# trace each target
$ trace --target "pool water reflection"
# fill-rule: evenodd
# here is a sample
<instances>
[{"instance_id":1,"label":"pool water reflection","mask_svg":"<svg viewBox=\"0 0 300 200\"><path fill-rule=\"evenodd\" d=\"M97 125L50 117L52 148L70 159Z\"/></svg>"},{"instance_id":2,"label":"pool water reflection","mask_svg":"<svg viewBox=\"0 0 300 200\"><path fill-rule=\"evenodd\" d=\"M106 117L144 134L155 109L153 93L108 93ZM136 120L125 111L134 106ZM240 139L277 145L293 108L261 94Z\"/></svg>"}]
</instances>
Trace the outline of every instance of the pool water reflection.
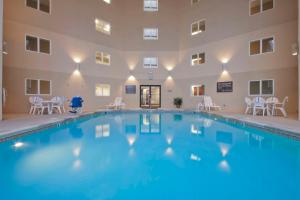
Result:
<instances>
[{"instance_id":1,"label":"pool water reflection","mask_svg":"<svg viewBox=\"0 0 300 200\"><path fill-rule=\"evenodd\" d=\"M199 114L165 113L161 112L145 113L134 112L130 113L111 113L73 123L14 140L0 143L0 185L1 199L29 199L33 200L64 199L80 200L89 199L192 199L228 199L285 200L300 199L300 143L294 140L250 128L244 128L214 119L206 118Z\"/></svg>"}]
</instances>

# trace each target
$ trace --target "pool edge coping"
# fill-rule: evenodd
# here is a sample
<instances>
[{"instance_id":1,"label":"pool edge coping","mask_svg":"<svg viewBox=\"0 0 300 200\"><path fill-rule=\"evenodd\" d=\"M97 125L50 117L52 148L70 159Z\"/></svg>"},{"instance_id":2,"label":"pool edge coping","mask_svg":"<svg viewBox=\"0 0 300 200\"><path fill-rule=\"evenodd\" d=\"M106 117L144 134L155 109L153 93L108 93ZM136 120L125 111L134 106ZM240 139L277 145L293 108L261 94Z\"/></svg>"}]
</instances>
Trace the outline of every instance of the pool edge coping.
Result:
<instances>
[{"instance_id":1,"label":"pool edge coping","mask_svg":"<svg viewBox=\"0 0 300 200\"><path fill-rule=\"evenodd\" d=\"M77 115L67 116L64 118L48 123L46 123L15 131L7 132L9 133L0 136L0 143L3 142L21 137L32 134L36 132L46 130L52 128L59 127L66 124L71 123L78 120L97 115L110 113L117 112L138 112L142 111L147 112L158 112L160 111L169 112L197 113L202 114L211 118L226 122L229 122L234 124L238 124L244 127L248 127L260 129L260 130L269 132L296 140L300 140L300 132L295 131L287 129L276 127L271 127L271 125L261 123L253 121L248 121L244 119L240 119L236 117L220 113L189 110L177 109L178 110L170 109L149 110L139 109L130 109L125 110L101 110L93 112L88 112Z\"/></svg>"}]
</instances>

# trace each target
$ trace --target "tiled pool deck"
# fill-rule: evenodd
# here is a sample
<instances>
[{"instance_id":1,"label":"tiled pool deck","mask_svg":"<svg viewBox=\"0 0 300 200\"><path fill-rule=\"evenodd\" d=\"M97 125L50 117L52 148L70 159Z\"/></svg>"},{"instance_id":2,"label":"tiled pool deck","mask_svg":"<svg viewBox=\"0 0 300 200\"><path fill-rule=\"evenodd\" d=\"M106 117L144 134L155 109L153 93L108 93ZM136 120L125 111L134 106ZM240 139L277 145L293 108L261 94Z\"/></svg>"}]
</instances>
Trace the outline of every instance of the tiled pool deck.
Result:
<instances>
[{"instance_id":1,"label":"tiled pool deck","mask_svg":"<svg viewBox=\"0 0 300 200\"><path fill-rule=\"evenodd\" d=\"M43 129L59 125L59 124L78 119L92 114L94 113L91 112L78 115L71 114L57 115L29 116L30 115L9 115L6 120L0 122L0 141L37 131ZM246 115L233 113L219 112L212 112L207 115L219 118L226 121L230 121L234 123L240 123L240 124L252 126L276 133L284 135L295 138L300 140L300 121L291 118L273 117L267 117ZM106 110L99 110L98 113L105 112L109 112Z\"/></svg>"}]
</instances>

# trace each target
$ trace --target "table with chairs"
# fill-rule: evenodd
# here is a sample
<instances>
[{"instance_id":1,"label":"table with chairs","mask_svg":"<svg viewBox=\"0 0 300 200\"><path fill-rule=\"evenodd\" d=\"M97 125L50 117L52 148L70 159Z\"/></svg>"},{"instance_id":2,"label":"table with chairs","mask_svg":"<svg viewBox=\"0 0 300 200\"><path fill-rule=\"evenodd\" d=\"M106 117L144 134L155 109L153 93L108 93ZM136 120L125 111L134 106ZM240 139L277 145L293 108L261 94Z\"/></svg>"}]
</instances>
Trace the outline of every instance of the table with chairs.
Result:
<instances>
[{"instance_id":1,"label":"table with chairs","mask_svg":"<svg viewBox=\"0 0 300 200\"><path fill-rule=\"evenodd\" d=\"M263 116L267 115L268 116L276 116L277 114L281 114L285 117L287 117L287 115L286 108L285 108L288 101L288 97L285 97L281 103L277 97L270 97L266 98L259 96L257 97L255 97L252 99L248 97L245 98L246 108L245 114L251 114L255 115L262 114ZM277 112L279 111L280 113Z\"/></svg>"},{"instance_id":2,"label":"table with chairs","mask_svg":"<svg viewBox=\"0 0 300 200\"><path fill-rule=\"evenodd\" d=\"M67 98L65 97L61 97L57 96L50 99L43 99L42 97L38 96L31 96L30 98L29 96L30 109L29 114L33 115L37 114L41 115L45 114L45 110L47 114L53 114L53 112L55 112L61 114L65 113L65 108L64 106L67 101Z\"/></svg>"}]
</instances>

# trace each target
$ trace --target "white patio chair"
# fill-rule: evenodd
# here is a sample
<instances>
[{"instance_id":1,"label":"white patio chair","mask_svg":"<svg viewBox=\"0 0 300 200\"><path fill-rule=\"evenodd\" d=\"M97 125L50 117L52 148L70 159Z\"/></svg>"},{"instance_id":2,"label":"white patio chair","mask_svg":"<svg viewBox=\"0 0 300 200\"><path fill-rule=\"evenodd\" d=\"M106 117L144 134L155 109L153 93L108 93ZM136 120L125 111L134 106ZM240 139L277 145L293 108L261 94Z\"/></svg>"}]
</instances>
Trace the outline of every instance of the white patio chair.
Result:
<instances>
[{"instance_id":1,"label":"white patio chair","mask_svg":"<svg viewBox=\"0 0 300 200\"><path fill-rule=\"evenodd\" d=\"M253 115L257 115L258 111L262 111L262 115L265 116L265 113L268 112L266 102L264 98L260 97L256 97L254 100L254 102Z\"/></svg>"},{"instance_id":2,"label":"white patio chair","mask_svg":"<svg viewBox=\"0 0 300 200\"><path fill-rule=\"evenodd\" d=\"M272 111L271 112L271 113L273 117L275 113L273 112L275 112L274 108L276 103L280 103L279 102L278 98L274 97L270 97L266 99L266 103L268 107L268 112Z\"/></svg>"},{"instance_id":3,"label":"white patio chair","mask_svg":"<svg viewBox=\"0 0 300 200\"><path fill-rule=\"evenodd\" d=\"M57 110L59 114L65 113L65 110L64 105L66 101L66 98L64 97L54 97L50 100L53 102L52 107L53 111L54 110L56 109Z\"/></svg>"},{"instance_id":4,"label":"white patio chair","mask_svg":"<svg viewBox=\"0 0 300 200\"><path fill-rule=\"evenodd\" d=\"M276 112L276 110L282 111L281 112L285 118L286 117L288 116L286 111L285 108L286 105L288 101L288 97L285 97L283 101L281 102L283 103L275 103L274 106L274 113L275 111L274 115Z\"/></svg>"},{"instance_id":5,"label":"white patio chair","mask_svg":"<svg viewBox=\"0 0 300 200\"><path fill-rule=\"evenodd\" d=\"M214 103L213 102L211 97L209 96L205 96L204 99L204 105L205 109L207 109L209 111L213 110L211 109L217 110L221 110L221 106L219 106Z\"/></svg>"},{"instance_id":6,"label":"white patio chair","mask_svg":"<svg viewBox=\"0 0 300 200\"><path fill-rule=\"evenodd\" d=\"M248 114L250 110L251 111L253 112L254 105L253 100L252 100L248 97L245 98L246 107L247 105L245 112L245 114Z\"/></svg>"},{"instance_id":7,"label":"white patio chair","mask_svg":"<svg viewBox=\"0 0 300 200\"><path fill-rule=\"evenodd\" d=\"M48 109L48 106L44 105L43 104L43 99L40 97L36 97L38 96L34 97L33 97L29 99L30 103L31 101L32 103L30 111L31 114L35 115L37 111L37 114L43 114L45 109ZM48 111L49 113L49 110Z\"/></svg>"},{"instance_id":8,"label":"white patio chair","mask_svg":"<svg viewBox=\"0 0 300 200\"><path fill-rule=\"evenodd\" d=\"M108 109L123 109L121 108L125 107L125 103L122 102L122 97L116 97L114 102L106 106Z\"/></svg>"}]
</instances>

